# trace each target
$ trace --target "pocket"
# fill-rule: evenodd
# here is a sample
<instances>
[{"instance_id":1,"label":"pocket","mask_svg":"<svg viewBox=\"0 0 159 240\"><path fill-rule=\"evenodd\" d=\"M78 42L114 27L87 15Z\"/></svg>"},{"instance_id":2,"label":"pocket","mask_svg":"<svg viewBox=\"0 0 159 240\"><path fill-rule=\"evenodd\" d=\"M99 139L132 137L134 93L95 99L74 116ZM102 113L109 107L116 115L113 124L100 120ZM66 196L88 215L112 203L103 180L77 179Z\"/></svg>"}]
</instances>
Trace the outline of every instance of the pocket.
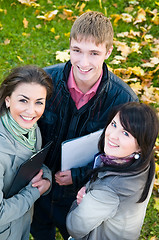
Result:
<instances>
[{"instance_id":1,"label":"pocket","mask_svg":"<svg viewBox=\"0 0 159 240\"><path fill-rule=\"evenodd\" d=\"M10 230L10 225L8 226L7 224L7 228L5 225L4 229L2 226L0 229L0 240L7 240L10 234L11 228Z\"/></svg>"}]
</instances>

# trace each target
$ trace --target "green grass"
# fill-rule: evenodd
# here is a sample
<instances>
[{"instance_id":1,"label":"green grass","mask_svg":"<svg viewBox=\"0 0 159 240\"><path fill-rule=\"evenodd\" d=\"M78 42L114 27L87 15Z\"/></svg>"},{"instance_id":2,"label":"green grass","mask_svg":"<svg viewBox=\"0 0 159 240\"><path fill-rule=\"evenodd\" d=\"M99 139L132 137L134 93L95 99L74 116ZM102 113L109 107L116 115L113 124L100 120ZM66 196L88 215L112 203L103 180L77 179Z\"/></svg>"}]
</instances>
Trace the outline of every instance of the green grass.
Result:
<instances>
[{"instance_id":1,"label":"green grass","mask_svg":"<svg viewBox=\"0 0 159 240\"><path fill-rule=\"evenodd\" d=\"M60 62L56 60L56 51L62 51L69 48L69 37L64 34L69 33L73 22L73 20L62 19L59 14L62 13L64 8L73 11L72 16L76 17L87 10L94 10L101 11L109 17L113 14L121 14L127 11L124 9L132 5L133 11L129 13L135 18L140 8L153 10L158 8L156 1L152 0L144 1L146 0L129 0L106 0L100 1L96 0L83 1L59 0L39 0L35 1L40 5L37 7L30 7L23 5L16 0L0 0L0 80L1 82L4 78L13 67L26 64L35 64L42 67L54 64ZM116 26L114 23L114 18L111 19L115 34L115 38L119 41L126 41L130 47L131 41L135 41L140 43L144 40L137 36L135 39L123 38L117 38L117 33L125 32L130 30L139 31L141 26L147 28L151 26L147 33L152 35L154 39L158 37L158 25L156 25L151 22L152 17L151 14L146 13L146 21L135 25L125 22L120 19ZM159 216L159 212L154 207L153 196L147 210L145 221L142 230L140 240L144 240L145 239L150 240L151 237L156 236L155 240L158 239L159 233L159 226L158 222ZM153 42L143 46L140 49L143 54L131 53L125 62L117 65L109 65L113 68L125 68L139 66L143 63L143 59L148 61L152 56L151 47L153 46ZM59 12L56 17L51 21L38 20L37 15L44 15L46 12L56 10L57 8ZM120 55L115 46L113 52L107 62L108 63L113 60L115 55ZM158 80L158 72L156 72L153 77L152 81L154 86L157 86ZM25 17L28 22L28 27L24 28L23 21ZM82 11L79 10L82 4L86 4ZM59 232L57 235L57 240L61 239ZM55 33L51 32L52 27L55 29ZM99 5L101 1L102 6ZM8 40L9 44L6 44Z\"/></svg>"}]
</instances>

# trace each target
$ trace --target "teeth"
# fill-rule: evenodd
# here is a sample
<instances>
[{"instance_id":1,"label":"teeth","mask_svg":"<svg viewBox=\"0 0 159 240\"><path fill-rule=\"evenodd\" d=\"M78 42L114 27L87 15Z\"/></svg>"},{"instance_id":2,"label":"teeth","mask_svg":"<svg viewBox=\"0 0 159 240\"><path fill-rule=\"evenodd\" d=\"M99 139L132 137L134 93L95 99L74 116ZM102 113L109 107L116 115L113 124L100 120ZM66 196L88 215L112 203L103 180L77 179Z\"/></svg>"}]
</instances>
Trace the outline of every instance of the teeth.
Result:
<instances>
[{"instance_id":1,"label":"teeth","mask_svg":"<svg viewBox=\"0 0 159 240\"><path fill-rule=\"evenodd\" d=\"M80 70L84 72L88 72L90 70L85 70L79 67Z\"/></svg>"},{"instance_id":2,"label":"teeth","mask_svg":"<svg viewBox=\"0 0 159 240\"><path fill-rule=\"evenodd\" d=\"M109 144L112 146L116 146L117 148L118 145L113 143L109 141Z\"/></svg>"},{"instance_id":3,"label":"teeth","mask_svg":"<svg viewBox=\"0 0 159 240\"><path fill-rule=\"evenodd\" d=\"M22 116L22 117L24 120L28 120L28 121L33 119L33 117L26 117Z\"/></svg>"}]
</instances>

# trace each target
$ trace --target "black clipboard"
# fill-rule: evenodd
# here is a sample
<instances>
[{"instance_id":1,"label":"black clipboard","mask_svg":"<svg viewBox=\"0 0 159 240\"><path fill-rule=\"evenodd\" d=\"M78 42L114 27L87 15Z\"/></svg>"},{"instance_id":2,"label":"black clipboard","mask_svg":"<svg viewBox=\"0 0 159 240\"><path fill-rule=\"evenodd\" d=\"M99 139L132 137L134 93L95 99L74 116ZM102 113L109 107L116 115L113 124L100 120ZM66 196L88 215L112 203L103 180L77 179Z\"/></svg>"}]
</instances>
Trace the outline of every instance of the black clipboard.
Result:
<instances>
[{"instance_id":1,"label":"black clipboard","mask_svg":"<svg viewBox=\"0 0 159 240\"><path fill-rule=\"evenodd\" d=\"M40 170L46 157L49 150L51 146L52 142L49 142L40 150L36 153L31 156L31 158L26 161L22 164L20 166L18 170L8 191L5 195L6 199L7 198L11 197L16 194L31 181L31 180Z\"/></svg>"}]
</instances>

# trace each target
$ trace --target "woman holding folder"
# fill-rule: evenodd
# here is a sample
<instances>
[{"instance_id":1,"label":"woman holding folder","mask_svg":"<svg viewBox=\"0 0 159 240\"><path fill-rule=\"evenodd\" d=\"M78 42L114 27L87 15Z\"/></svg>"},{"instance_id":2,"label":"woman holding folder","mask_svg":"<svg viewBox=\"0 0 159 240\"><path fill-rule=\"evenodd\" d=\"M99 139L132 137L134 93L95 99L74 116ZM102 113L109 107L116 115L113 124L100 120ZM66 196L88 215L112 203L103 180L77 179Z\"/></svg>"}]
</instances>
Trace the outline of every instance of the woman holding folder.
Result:
<instances>
[{"instance_id":1,"label":"woman holding folder","mask_svg":"<svg viewBox=\"0 0 159 240\"><path fill-rule=\"evenodd\" d=\"M37 121L43 114L45 107L46 98L50 96L52 92L52 81L45 72L45 71L37 67L28 65L29 66L20 67L13 69L9 75L2 83L0 87L0 240L28 240L29 236L32 212L34 203L42 194L46 194L51 184L51 174L49 169L44 165L37 175L33 178L31 182L16 194L9 198L6 198L5 196L11 185L14 177L19 167L35 153L40 150L42 141L40 131L37 125Z\"/></svg>"},{"instance_id":2,"label":"woman holding folder","mask_svg":"<svg viewBox=\"0 0 159 240\"><path fill-rule=\"evenodd\" d=\"M67 227L70 234L74 239L83 240L95 240L99 239L104 240L138 240L144 219L148 202L151 195L154 181L155 171L155 162L153 152L153 148L158 134L159 124L156 114L147 104L131 102L123 105L115 109L110 118L100 138L98 146L99 152L95 158L94 169L92 172L90 181L78 193L76 202L74 202L67 217Z\"/></svg>"}]
</instances>

